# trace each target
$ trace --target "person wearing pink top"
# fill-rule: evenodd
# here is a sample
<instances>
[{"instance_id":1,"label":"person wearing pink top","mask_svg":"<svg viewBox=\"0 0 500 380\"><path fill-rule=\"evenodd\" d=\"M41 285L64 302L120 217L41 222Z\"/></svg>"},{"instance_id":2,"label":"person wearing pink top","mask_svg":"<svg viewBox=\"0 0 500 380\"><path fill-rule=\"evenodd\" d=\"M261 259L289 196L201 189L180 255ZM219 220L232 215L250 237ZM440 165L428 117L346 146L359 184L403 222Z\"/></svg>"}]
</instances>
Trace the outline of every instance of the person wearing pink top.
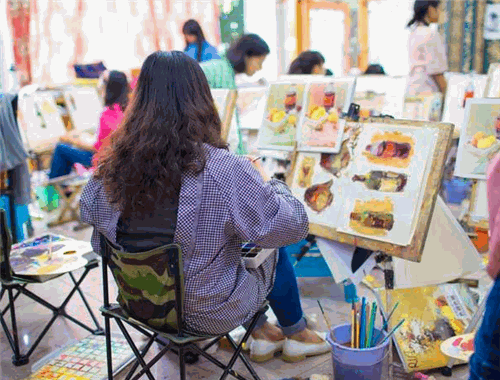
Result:
<instances>
[{"instance_id":1,"label":"person wearing pink top","mask_svg":"<svg viewBox=\"0 0 500 380\"><path fill-rule=\"evenodd\" d=\"M74 164L78 163L86 167L91 167L93 163L93 159L97 152L101 149L103 144L110 134L116 129L123 119L124 111L127 104L130 87L126 76L123 72L117 71L110 71L104 78L104 99L105 107L101 114L95 143L90 143L69 134L62 137L57 145L52 158L51 169L49 175L50 179L70 174Z\"/></svg>"},{"instance_id":2,"label":"person wearing pink top","mask_svg":"<svg viewBox=\"0 0 500 380\"><path fill-rule=\"evenodd\" d=\"M409 41L409 56L410 70L407 90L407 94L411 96L426 93L434 93L438 92L445 93L447 85L444 76L444 72L448 70L448 63L445 44L444 40L437 30L433 29L430 24L438 22L440 13L439 8L440 0L416 0L414 4L414 15L408 26L411 30Z\"/></svg>"},{"instance_id":3,"label":"person wearing pink top","mask_svg":"<svg viewBox=\"0 0 500 380\"><path fill-rule=\"evenodd\" d=\"M474 343L475 352L470 359L470 380L495 379L500 379L500 154L494 158L488 169L487 176L487 194L489 214L490 237L489 242L489 260L487 268L487 273L494 282L487 300L482 323L476 335Z\"/></svg>"}]
</instances>

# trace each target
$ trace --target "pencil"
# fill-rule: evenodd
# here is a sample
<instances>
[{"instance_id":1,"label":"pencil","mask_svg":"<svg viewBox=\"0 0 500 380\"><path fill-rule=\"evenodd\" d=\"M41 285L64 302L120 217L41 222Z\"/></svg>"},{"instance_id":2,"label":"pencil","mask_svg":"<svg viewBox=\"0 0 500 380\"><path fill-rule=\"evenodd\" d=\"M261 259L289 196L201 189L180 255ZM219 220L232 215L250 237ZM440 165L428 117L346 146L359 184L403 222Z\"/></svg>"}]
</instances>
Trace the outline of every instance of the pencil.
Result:
<instances>
[{"instance_id":1,"label":"pencil","mask_svg":"<svg viewBox=\"0 0 500 380\"><path fill-rule=\"evenodd\" d=\"M353 301L352 305L351 316L351 324L352 322L351 329L351 348L355 348L355 335L356 325L355 320L356 322L355 306Z\"/></svg>"},{"instance_id":2,"label":"pencil","mask_svg":"<svg viewBox=\"0 0 500 380\"><path fill-rule=\"evenodd\" d=\"M387 334L385 338L381 341L379 345L381 345L391 337L397 330L405 321L405 319L402 319L391 331L389 334Z\"/></svg>"},{"instance_id":3,"label":"pencil","mask_svg":"<svg viewBox=\"0 0 500 380\"><path fill-rule=\"evenodd\" d=\"M356 316L356 334L355 338L356 342L356 346L355 348L359 349L360 347L360 338L359 340L360 332L360 316L357 316L361 313L357 313Z\"/></svg>"}]
</instances>

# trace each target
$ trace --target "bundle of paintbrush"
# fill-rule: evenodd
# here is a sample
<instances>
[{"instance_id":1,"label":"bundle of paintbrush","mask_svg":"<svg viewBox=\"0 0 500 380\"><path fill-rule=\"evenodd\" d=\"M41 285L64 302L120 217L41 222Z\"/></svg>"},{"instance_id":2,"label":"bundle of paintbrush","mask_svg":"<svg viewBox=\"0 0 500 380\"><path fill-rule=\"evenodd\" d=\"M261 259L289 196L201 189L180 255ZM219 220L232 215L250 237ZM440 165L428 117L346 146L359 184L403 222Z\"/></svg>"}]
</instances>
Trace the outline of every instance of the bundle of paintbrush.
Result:
<instances>
[{"instance_id":1,"label":"bundle of paintbrush","mask_svg":"<svg viewBox=\"0 0 500 380\"><path fill-rule=\"evenodd\" d=\"M361 303L361 307L359 311L355 302L352 303L351 318L351 348L364 349L372 348L382 344L390 338L405 321L403 318L394 328L381 339L383 332L387 330L389 321L398 305L398 302L395 305L386 320L380 311L383 321L382 326L377 334L376 333L377 302L373 302L371 305L366 302L366 298L363 296Z\"/></svg>"}]
</instances>

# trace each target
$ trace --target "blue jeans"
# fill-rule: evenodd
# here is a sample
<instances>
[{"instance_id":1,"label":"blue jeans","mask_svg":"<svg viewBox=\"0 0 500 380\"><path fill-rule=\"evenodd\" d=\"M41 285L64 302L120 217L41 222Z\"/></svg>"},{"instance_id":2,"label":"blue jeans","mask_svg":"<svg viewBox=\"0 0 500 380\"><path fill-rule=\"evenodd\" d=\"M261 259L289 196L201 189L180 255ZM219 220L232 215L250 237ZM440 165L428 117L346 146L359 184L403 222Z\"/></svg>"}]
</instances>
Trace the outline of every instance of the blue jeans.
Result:
<instances>
[{"instance_id":1,"label":"blue jeans","mask_svg":"<svg viewBox=\"0 0 500 380\"><path fill-rule=\"evenodd\" d=\"M476 335L474 343L475 351L470 360L470 375L469 380L493 380L500 379L500 277L498 277L495 282L488 297L482 323Z\"/></svg>"},{"instance_id":2,"label":"blue jeans","mask_svg":"<svg viewBox=\"0 0 500 380\"><path fill-rule=\"evenodd\" d=\"M84 166L91 167L92 165L93 152L82 150L66 144L59 143L57 145L52 158L51 168L49 178L50 179L70 174L73 166L75 163L79 163Z\"/></svg>"},{"instance_id":3,"label":"blue jeans","mask_svg":"<svg viewBox=\"0 0 500 380\"><path fill-rule=\"evenodd\" d=\"M290 336L307 328L300 301L300 297L294 269L284 248L279 248L278 259L276 269L275 280L273 288L267 298L271 308L276 316L279 324L285 336ZM255 329L261 327L266 321L268 317L264 316L257 322ZM244 325L248 326L249 322Z\"/></svg>"}]
</instances>

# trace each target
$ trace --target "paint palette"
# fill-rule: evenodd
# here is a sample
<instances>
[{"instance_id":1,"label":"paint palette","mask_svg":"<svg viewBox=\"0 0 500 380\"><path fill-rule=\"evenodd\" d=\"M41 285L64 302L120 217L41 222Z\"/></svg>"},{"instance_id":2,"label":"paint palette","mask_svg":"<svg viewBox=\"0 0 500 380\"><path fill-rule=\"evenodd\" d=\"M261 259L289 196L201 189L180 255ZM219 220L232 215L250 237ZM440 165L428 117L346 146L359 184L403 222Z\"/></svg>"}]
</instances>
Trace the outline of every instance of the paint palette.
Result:
<instances>
[{"instance_id":1,"label":"paint palette","mask_svg":"<svg viewBox=\"0 0 500 380\"><path fill-rule=\"evenodd\" d=\"M102 380L107 379L106 346L104 336L91 336L61 349L44 358L33 366L32 370L35 372L29 379L34 380L49 379L66 380ZM120 371L133 360L134 356L132 351L124 338L112 336L112 344L113 374Z\"/></svg>"},{"instance_id":2,"label":"paint palette","mask_svg":"<svg viewBox=\"0 0 500 380\"><path fill-rule=\"evenodd\" d=\"M473 334L468 334L456 336L448 339L442 343L440 348L442 352L446 355L450 357L468 362L469 358L474 352L474 342L475 334L471 333Z\"/></svg>"},{"instance_id":3,"label":"paint palette","mask_svg":"<svg viewBox=\"0 0 500 380\"><path fill-rule=\"evenodd\" d=\"M93 251L90 243L72 239L59 235L47 234L26 241L13 246L11 251L9 260L13 273L17 276L26 276L35 279L42 280L47 277L51 277L73 271L86 265L88 260L82 256Z\"/></svg>"}]
</instances>

